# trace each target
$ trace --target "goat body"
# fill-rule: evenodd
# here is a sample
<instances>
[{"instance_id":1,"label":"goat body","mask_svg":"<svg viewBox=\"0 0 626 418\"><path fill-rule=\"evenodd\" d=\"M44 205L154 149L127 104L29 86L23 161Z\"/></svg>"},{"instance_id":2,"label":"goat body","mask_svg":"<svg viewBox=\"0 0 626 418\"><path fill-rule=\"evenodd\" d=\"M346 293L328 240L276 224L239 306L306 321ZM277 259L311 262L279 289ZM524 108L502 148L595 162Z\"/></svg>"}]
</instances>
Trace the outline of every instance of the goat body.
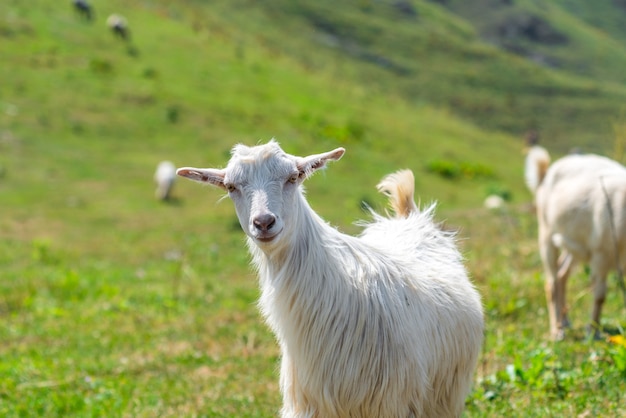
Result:
<instances>
[{"instance_id":1,"label":"goat body","mask_svg":"<svg viewBox=\"0 0 626 418\"><path fill-rule=\"evenodd\" d=\"M260 309L277 338L282 351L280 384L283 397L282 417L458 417L462 412L482 343L484 322L480 297L468 278L452 234L441 231L433 221L433 206L420 212L413 200L413 177L410 171L394 173L381 182L379 189L389 195L397 216L389 218L374 214L374 221L366 225L360 237L347 236L326 223L312 209L303 196L302 182L315 171L326 166L326 162L341 159L343 148L307 157L297 157L286 154L274 140L265 145L250 147L236 145L226 169L180 168L177 174L226 189L234 202L240 223L247 235L248 245L259 273L261 290Z\"/></svg>"},{"instance_id":2,"label":"goat body","mask_svg":"<svg viewBox=\"0 0 626 418\"><path fill-rule=\"evenodd\" d=\"M171 161L161 161L158 165L154 175L154 180L157 186L155 193L155 197L160 200L167 200L171 197L171 193L176 179L176 167Z\"/></svg>"},{"instance_id":3,"label":"goat body","mask_svg":"<svg viewBox=\"0 0 626 418\"><path fill-rule=\"evenodd\" d=\"M539 248L546 275L546 293L550 322L550 332L553 339L562 339L569 324L566 309L566 284L572 268L580 262L589 264L594 297L590 326L598 338L601 313L607 290L606 277L609 271L616 269L622 270L626 265L626 168L613 160L596 155L568 155L551 164L544 175L539 175L536 183L529 183L529 187L534 191L539 230ZM545 164L547 153L548 152L529 154L527 158L527 170Z\"/></svg>"},{"instance_id":4,"label":"goat body","mask_svg":"<svg viewBox=\"0 0 626 418\"><path fill-rule=\"evenodd\" d=\"M106 22L108 27L110 28L115 35L124 40L126 40L130 37L130 33L127 21L125 17L115 14L113 14L108 17Z\"/></svg>"},{"instance_id":5,"label":"goat body","mask_svg":"<svg viewBox=\"0 0 626 418\"><path fill-rule=\"evenodd\" d=\"M91 5L85 0L74 0L73 3L75 9L80 15L88 20L91 20L93 11Z\"/></svg>"}]
</instances>

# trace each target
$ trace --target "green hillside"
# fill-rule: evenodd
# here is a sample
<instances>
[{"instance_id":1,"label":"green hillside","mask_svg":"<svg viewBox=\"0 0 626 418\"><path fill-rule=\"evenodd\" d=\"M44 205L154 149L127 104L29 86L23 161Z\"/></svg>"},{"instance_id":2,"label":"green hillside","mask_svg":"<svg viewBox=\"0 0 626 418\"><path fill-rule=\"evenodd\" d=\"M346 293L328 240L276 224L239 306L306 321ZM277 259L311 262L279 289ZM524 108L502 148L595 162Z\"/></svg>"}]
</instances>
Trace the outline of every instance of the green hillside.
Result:
<instances>
[{"instance_id":1,"label":"green hillside","mask_svg":"<svg viewBox=\"0 0 626 418\"><path fill-rule=\"evenodd\" d=\"M445 109L488 130L500 130L519 136L531 128L538 129L550 144L563 152L575 146L600 152L611 146L614 124L623 124L624 67L626 56L618 29L611 32L586 21L598 15L601 8L606 15L613 10L613 21L626 13L617 6L607 4L579 16L571 5L568 9L549 2L484 0L480 1L411 2L407 1L362 1L344 2L342 6L330 1L308 2L275 1L270 4L253 4L265 13L266 27L274 27L261 35L275 50L297 57L299 61L341 79L357 82L402 98L411 104L428 104ZM299 37L285 36L286 31L299 33ZM311 49L323 57L312 58Z\"/></svg>"},{"instance_id":2,"label":"green hillside","mask_svg":"<svg viewBox=\"0 0 626 418\"><path fill-rule=\"evenodd\" d=\"M518 138L480 128L480 124L455 116L454 110L403 96L400 91L413 88L409 77L316 43L314 26L301 23L312 14L305 6L243 7L233 2L212 3L210 7L191 3L175 7L153 2L123 8L131 25L132 41L127 44L113 37L103 24L104 16L121 8L121 4L96 5L97 21L82 21L70 7L47 1L27 6L15 1L3 15L2 72L3 173L2 187L17 217L27 217L29 228L11 222L4 227L32 238L43 231L47 234L64 233L68 225L47 231L41 224L69 216L84 220L76 241L61 239L65 246L99 234L89 232L94 220L107 218L113 225L125 217L145 219L146 206L153 206L151 176L157 161L167 158L180 165L222 164L235 141L254 142L275 137L292 153L305 153L342 144L348 149L346 163L337 168L335 185L325 192L336 202L342 202L343 211L324 214L346 227L359 215L361 202L377 199L372 187L387 171L409 166L417 172L419 193L427 201L439 199L443 207L478 206L491 189L506 190L519 199L527 198L520 182L521 146ZM431 30L443 33L461 47L461 34L468 28L436 11ZM461 187L427 168L475 167L457 179L466 184ZM348 7L343 15L374 19L375 13ZM433 88L452 91L464 88L438 82ZM310 185L315 200L315 187L326 187L318 180ZM197 191L181 183L181 193ZM472 170L489 173L475 179ZM381 25L388 21L382 18L371 23ZM407 25L400 33L412 36ZM407 69L413 61L403 57ZM453 27L451 36L442 28ZM498 56L493 49L486 54Z\"/></svg>"},{"instance_id":3,"label":"green hillside","mask_svg":"<svg viewBox=\"0 0 626 418\"><path fill-rule=\"evenodd\" d=\"M91 21L80 16L69 1L5 0L0 3L0 342L0 416L274 417L280 405L277 371L278 347L256 310L257 286L232 205L218 191L180 180L169 203L155 201L152 176L158 162L167 158L179 166L223 166L235 142L256 143L275 137L289 153L304 155L343 146L348 150L342 160L307 182L307 196L316 212L345 232L358 233L353 221L367 217L363 203L382 211L386 201L374 189L381 176L401 168L411 168L416 174L416 191L422 203L438 201L437 219L457 230L470 273L483 295L488 329L474 392L468 399L467 416L618 416L625 413L623 399L626 347L582 340L591 297L581 273L571 285L573 338L559 346L548 343L541 268L536 248L536 225L522 177L524 135L533 128L556 158L575 147L611 155L620 153L626 138L624 66L626 57L623 1L605 2L591 8L584 1L492 0L399 0L301 1L191 0L91 1L96 13ZM617 290L607 299L606 326L616 334L626 326ZM117 39L104 23L112 12L128 18L130 39ZM481 207L486 196L495 192L508 199L507 210L490 213Z\"/></svg>"}]
</instances>

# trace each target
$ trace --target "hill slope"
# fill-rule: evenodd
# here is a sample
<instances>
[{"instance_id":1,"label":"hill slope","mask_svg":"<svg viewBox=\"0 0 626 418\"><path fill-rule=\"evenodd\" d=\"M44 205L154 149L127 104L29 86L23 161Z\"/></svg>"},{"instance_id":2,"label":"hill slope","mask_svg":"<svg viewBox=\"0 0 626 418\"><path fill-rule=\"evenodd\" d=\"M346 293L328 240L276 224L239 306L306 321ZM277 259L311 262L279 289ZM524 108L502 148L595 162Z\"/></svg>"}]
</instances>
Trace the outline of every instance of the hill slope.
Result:
<instances>
[{"instance_id":1,"label":"hill slope","mask_svg":"<svg viewBox=\"0 0 626 418\"><path fill-rule=\"evenodd\" d=\"M544 67L482 42L476 21L452 1L444 7L432 2L292 2L216 1L211 3L154 1L129 4L122 2L95 3L96 19L86 22L64 3L40 0L27 4L17 1L4 2L0 31L0 77L4 83L0 90L2 146L0 187L18 222L4 221L9 232L22 231L27 238L64 228L67 217L91 226L102 218L115 225L118 219L142 217L151 206L151 171L160 159L168 158L180 165L222 164L235 141L253 142L276 137L293 153L317 152L341 144L348 148L347 158L336 169L336 187L311 182L341 204L341 211L319 208L332 220L346 226L359 215L361 201L378 201L372 186L388 171L408 166L417 172L419 194L427 201L437 199L446 208L478 206L487 193L500 190L524 200L528 198L521 181L521 136L531 127L539 130L547 146L559 154L575 146L610 152L626 91L617 79L598 79ZM122 10L131 23L131 43L116 39L103 25L106 15ZM86 229L72 232L73 239L99 235ZM553 6L544 16L563 16L567 11ZM615 68L600 60L595 68ZM576 36L592 41L583 30ZM51 226L50 218L59 221L58 229ZM181 184L181 194L193 189Z\"/></svg>"},{"instance_id":2,"label":"hill slope","mask_svg":"<svg viewBox=\"0 0 626 418\"><path fill-rule=\"evenodd\" d=\"M532 127L540 130L548 142L563 151L576 146L598 151L609 149L613 138L612 123L623 123L624 73L626 50L620 40L620 30L604 31L588 22L596 20L601 8L604 14L613 13L613 21L625 13L616 3L607 3L592 11L587 7L568 7L537 1L520 1L478 0L472 1L416 2L405 1L357 2L294 2L250 3L248 7L262 10L268 31L259 30L259 35L275 49L295 57L301 62L331 72L335 78L344 78L403 98L410 103L427 103L442 107L487 129L499 129L519 136Z\"/></svg>"}]
</instances>

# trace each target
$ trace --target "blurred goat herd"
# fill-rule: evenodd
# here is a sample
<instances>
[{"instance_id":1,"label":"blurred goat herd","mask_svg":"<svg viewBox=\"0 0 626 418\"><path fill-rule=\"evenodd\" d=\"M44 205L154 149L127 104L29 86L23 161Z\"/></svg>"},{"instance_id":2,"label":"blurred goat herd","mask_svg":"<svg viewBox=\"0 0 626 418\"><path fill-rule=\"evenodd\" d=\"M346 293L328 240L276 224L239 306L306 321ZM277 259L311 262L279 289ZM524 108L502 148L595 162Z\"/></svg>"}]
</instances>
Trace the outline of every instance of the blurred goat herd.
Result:
<instances>
[{"instance_id":1,"label":"blurred goat herd","mask_svg":"<svg viewBox=\"0 0 626 418\"><path fill-rule=\"evenodd\" d=\"M126 18L118 14L110 14L106 20L106 25L112 32L116 36L126 41L130 39L130 32ZM72 0L73 6L77 13L83 18L90 21L95 19L95 8L86 0Z\"/></svg>"}]
</instances>

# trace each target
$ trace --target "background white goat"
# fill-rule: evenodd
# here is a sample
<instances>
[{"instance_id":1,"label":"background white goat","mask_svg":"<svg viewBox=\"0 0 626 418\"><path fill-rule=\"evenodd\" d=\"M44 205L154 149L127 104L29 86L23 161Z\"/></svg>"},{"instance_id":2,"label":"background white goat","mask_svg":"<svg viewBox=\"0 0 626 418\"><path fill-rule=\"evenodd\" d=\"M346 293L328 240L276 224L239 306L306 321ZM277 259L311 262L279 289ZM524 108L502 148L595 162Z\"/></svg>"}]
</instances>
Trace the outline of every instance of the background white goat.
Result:
<instances>
[{"instance_id":1,"label":"background white goat","mask_svg":"<svg viewBox=\"0 0 626 418\"><path fill-rule=\"evenodd\" d=\"M226 169L180 168L178 175L225 189L234 202L238 217L260 276L262 312L277 338L282 352L280 385L283 397L282 417L458 417L462 412L482 343L484 322L480 297L468 278L452 236L440 230L432 221L433 207L420 212L413 200L413 178L410 170L388 176L378 187L390 197L397 216L391 219L376 215L373 223L367 224L361 238L344 235L324 222L311 208L305 199L301 185L313 172L342 157L344 148L303 158L287 155L274 140L257 147L235 146Z\"/></svg>"},{"instance_id":2,"label":"background white goat","mask_svg":"<svg viewBox=\"0 0 626 418\"><path fill-rule=\"evenodd\" d=\"M154 175L154 180L157 186L155 192L155 198L162 200L167 200L171 197L171 193L176 179L176 167L171 161L161 161L158 165Z\"/></svg>"},{"instance_id":3,"label":"background white goat","mask_svg":"<svg viewBox=\"0 0 626 418\"><path fill-rule=\"evenodd\" d=\"M130 32L126 18L120 15L116 14L111 14L107 19L106 23L109 28L114 34L124 40L128 40L130 37Z\"/></svg>"},{"instance_id":4,"label":"background white goat","mask_svg":"<svg viewBox=\"0 0 626 418\"><path fill-rule=\"evenodd\" d=\"M590 331L594 330L594 337L599 337L600 316L606 294L606 277L609 271L616 269L621 272L626 264L626 168L613 160L592 154L566 156L549 165L550 159L546 150L535 145L529 152L526 159L526 173L527 185L535 194L539 231L539 248L546 275L546 293L550 322L550 332L553 339L562 339L569 324L566 305L566 283L572 268L577 262L589 263L591 279L594 295L594 302L591 317Z\"/></svg>"}]
</instances>

